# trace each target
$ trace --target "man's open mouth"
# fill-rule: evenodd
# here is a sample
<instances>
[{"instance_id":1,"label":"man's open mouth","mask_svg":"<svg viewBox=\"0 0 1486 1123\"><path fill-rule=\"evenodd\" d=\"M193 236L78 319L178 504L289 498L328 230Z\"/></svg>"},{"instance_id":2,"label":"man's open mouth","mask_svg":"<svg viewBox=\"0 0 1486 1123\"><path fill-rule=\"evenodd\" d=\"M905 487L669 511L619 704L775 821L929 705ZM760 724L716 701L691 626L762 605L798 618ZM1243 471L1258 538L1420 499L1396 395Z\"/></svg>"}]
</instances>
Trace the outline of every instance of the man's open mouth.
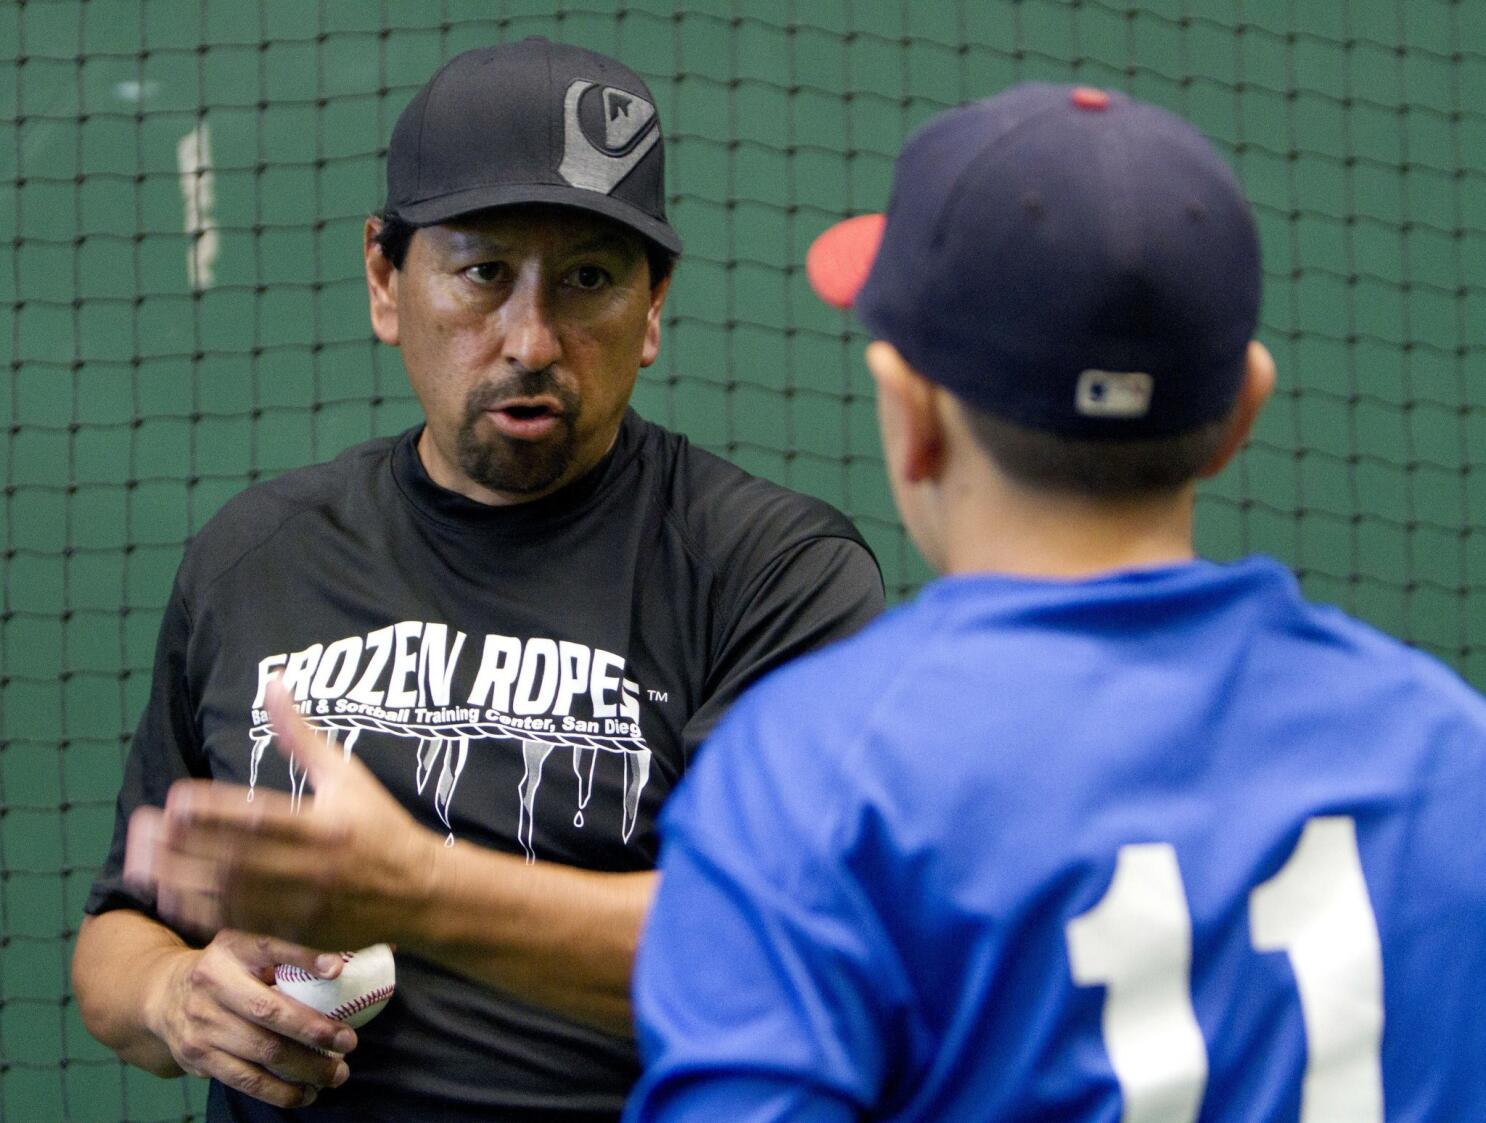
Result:
<instances>
[{"instance_id":1,"label":"man's open mouth","mask_svg":"<svg viewBox=\"0 0 1486 1123\"><path fill-rule=\"evenodd\" d=\"M553 400L543 398L506 401L484 410L500 431L509 436L525 439L531 439L544 436L557 427L564 415L561 405Z\"/></svg>"}]
</instances>

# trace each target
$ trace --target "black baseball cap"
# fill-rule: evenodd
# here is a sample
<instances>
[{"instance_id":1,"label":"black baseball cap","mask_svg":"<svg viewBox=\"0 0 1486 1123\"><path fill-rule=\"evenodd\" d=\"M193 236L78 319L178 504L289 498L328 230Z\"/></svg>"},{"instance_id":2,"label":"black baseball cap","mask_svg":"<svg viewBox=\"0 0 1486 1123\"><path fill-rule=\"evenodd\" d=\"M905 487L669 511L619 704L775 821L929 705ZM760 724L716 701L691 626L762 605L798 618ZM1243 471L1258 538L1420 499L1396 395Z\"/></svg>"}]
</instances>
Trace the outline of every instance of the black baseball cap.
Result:
<instances>
[{"instance_id":1,"label":"black baseball cap","mask_svg":"<svg viewBox=\"0 0 1486 1123\"><path fill-rule=\"evenodd\" d=\"M415 96L396 122L387 157L387 211L418 227L487 208L518 203L547 203L578 207L616 220L676 254L683 245L665 215L664 148L654 98L642 78L616 60L584 49L534 37L464 52L447 62Z\"/></svg>"},{"instance_id":2,"label":"black baseball cap","mask_svg":"<svg viewBox=\"0 0 1486 1123\"><path fill-rule=\"evenodd\" d=\"M915 369L971 405L1023 426L1079 438L1135 438L1173 435L1223 417L1236 399L1261 300L1260 243L1248 203L1231 168L1195 126L1163 108L1095 88L1028 83L935 116L908 139L897 160L887 214L855 216L823 233L811 247L806 271L822 300L851 309L875 337L892 343Z\"/></svg>"}]
</instances>

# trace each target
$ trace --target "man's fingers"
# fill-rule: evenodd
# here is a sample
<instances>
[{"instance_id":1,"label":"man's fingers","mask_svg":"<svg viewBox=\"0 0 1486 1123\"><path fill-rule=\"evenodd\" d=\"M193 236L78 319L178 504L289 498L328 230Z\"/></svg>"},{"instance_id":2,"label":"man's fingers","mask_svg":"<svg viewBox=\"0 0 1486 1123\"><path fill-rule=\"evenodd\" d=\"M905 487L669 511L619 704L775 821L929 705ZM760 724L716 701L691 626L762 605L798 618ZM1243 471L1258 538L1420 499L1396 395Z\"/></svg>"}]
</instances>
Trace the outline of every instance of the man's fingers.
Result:
<instances>
[{"instance_id":1,"label":"man's fingers","mask_svg":"<svg viewBox=\"0 0 1486 1123\"><path fill-rule=\"evenodd\" d=\"M236 863L227 842L220 858L204 847L192 853L170 852L163 858L155 905L162 916L201 935L209 937L222 928L275 932L287 941L303 941L315 928L314 902L294 897L295 869L286 872L258 863L263 854L253 854L253 863ZM333 977L337 970L327 962L314 968L315 958L301 951L287 954L284 961L293 960L323 977ZM265 963L254 966L261 971Z\"/></svg>"},{"instance_id":2,"label":"man's fingers","mask_svg":"<svg viewBox=\"0 0 1486 1123\"><path fill-rule=\"evenodd\" d=\"M201 822L231 822L240 826L259 828L276 820L291 820L293 816L293 800L284 793L266 789L253 790L242 786L219 781L197 780L180 780L171 786L165 802L165 815L172 831L178 824Z\"/></svg>"},{"instance_id":3,"label":"man's fingers","mask_svg":"<svg viewBox=\"0 0 1486 1123\"><path fill-rule=\"evenodd\" d=\"M223 908L223 896L233 876L240 839L224 835L190 817L183 822L177 783L169 795L153 860L157 910L167 920L198 935L210 937L229 922Z\"/></svg>"},{"instance_id":4,"label":"man's fingers","mask_svg":"<svg viewBox=\"0 0 1486 1123\"><path fill-rule=\"evenodd\" d=\"M313 971L324 953L275 938L229 929L218 932L210 948L211 956L199 962L191 982L218 1007L234 1016L216 1044L292 1079L327 1084L336 1069L318 1050L346 1053L356 1046L356 1035L349 1027L276 990L271 984L271 963L297 961ZM281 1055L282 1046L291 1044L297 1047Z\"/></svg>"},{"instance_id":5,"label":"man's fingers","mask_svg":"<svg viewBox=\"0 0 1486 1123\"><path fill-rule=\"evenodd\" d=\"M284 756L293 758L307 774L310 784L317 790L344 762L342 755L311 727L294 707L292 696L276 676L268 684L266 690L266 704L274 730L276 747Z\"/></svg>"},{"instance_id":6,"label":"man's fingers","mask_svg":"<svg viewBox=\"0 0 1486 1123\"><path fill-rule=\"evenodd\" d=\"M333 979L340 974L344 966L342 954L317 949L272 936L233 932L223 934L223 939L248 969L263 979L263 971L267 971L266 981L272 981L272 969L281 964L296 966L322 979Z\"/></svg>"},{"instance_id":7,"label":"man's fingers","mask_svg":"<svg viewBox=\"0 0 1486 1123\"><path fill-rule=\"evenodd\" d=\"M128 886L142 893L153 895L158 880L157 855L163 831L163 814L159 808L140 805L131 815L127 832L123 877Z\"/></svg>"},{"instance_id":8,"label":"man's fingers","mask_svg":"<svg viewBox=\"0 0 1486 1123\"><path fill-rule=\"evenodd\" d=\"M255 848L250 854L241 851L239 838L207 828L188 827L178 833L171 832L167 844L160 847L156 857L156 909L166 920L207 938L224 928L264 929L262 912L271 910L287 879L261 860L277 857L281 865L292 862L279 846Z\"/></svg>"},{"instance_id":9,"label":"man's fingers","mask_svg":"<svg viewBox=\"0 0 1486 1123\"><path fill-rule=\"evenodd\" d=\"M261 1066L225 1051L214 1051L203 1058L197 1066L197 1075L208 1076L251 1097L281 1108L290 1109L304 1107L314 1102L317 1095L317 1088L312 1081L296 1082L286 1080Z\"/></svg>"},{"instance_id":10,"label":"man's fingers","mask_svg":"<svg viewBox=\"0 0 1486 1123\"><path fill-rule=\"evenodd\" d=\"M250 1039L237 1043L248 1051L234 1050L278 1072L289 1072L323 1085L329 1082L336 1065L316 1049L343 1055L356 1047L357 1039L354 1030L275 989L258 985L254 989L223 995L224 1005L254 1027L254 1035L265 1033L286 1045L295 1045L295 1050L282 1051L272 1043Z\"/></svg>"},{"instance_id":11,"label":"man's fingers","mask_svg":"<svg viewBox=\"0 0 1486 1123\"><path fill-rule=\"evenodd\" d=\"M355 1048L355 1032L271 990L267 993L287 1008L282 1012L277 1011L269 1018L279 1023L277 1028L266 1028L247 1021L239 1021L221 1039L222 1048L233 1055L257 1065L285 1081L322 1087L337 1085L345 1080L343 1053ZM315 1043L305 1044L306 1037Z\"/></svg>"},{"instance_id":12,"label":"man's fingers","mask_svg":"<svg viewBox=\"0 0 1486 1123\"><path fill-rule=\"evenodd\" d=\"M192 953L170 980L163 1029L173 1056L187 1072L215 1078L249 1096L283 1108L302 1107L313 1101L319 1088L339 1086L349 1077L349 1068L337 1053L351 1050L356 1044L354 1031L275 990L256 974L254 964L283 955L302 959L309 949L229 929L218 932L202 951Z\"/></svg>"},{"instance_id":13,"label":"man's fingers","mask_svg":"<svg viewBox=\"0 0 1486 1123\"><path fill-rule=\"evenodd\" d=\"M200 936L209 937L222 927L223 919L216 880L200 871L198 863L191 863L169 855L162 858L155 902L157 911L174 926Z\"/></svg>"},{"instance_id":14,"label":"man's fingers","mask_svg":"<svg viewBox=\"0 0 1486 1123\"><path fill-rule=\"evenodd\" d=\"M303 891L307 876L305 854L319 852L314 818L276 810L260 815L208 785L181 783L172 789L164 819L163 840L156 845L153 859L156 906L162 916L207 937L221 927L273 933L289 941L303 941L313 928L320 898ZM304 950L283 957L311 969ZM337 968L325 965L332 977Z\"/></svg>"}]
</instances>

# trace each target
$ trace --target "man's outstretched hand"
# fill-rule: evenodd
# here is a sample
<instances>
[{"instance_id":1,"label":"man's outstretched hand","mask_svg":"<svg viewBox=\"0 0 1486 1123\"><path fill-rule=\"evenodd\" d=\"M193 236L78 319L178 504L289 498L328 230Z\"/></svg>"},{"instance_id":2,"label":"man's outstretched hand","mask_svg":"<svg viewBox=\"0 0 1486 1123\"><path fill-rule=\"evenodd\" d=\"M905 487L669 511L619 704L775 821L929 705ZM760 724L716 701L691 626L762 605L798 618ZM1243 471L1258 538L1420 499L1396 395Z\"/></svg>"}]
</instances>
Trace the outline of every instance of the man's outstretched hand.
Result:
<instances>
[{"instance_id":1,"label":"man's outstretched hand","mask_svg":"<svg viewBox=\"0 0 1486 1123\"><path fill-rule=\"evenodd\" d=\"M424 902L440 840L414 821L361 762L337 749L315 731L296 710L287 691L277 679L268 685L266 698L278 750L305 772L314 796L297 810L291 797L281 792L256 790L216 781L186 780L172 785L164 808L139 808L130 820L124 875L132 884L154 891L158 912L172 924L208 937L224 927L266 933L318 948L355 948L379 941L397 942L402 925Z\"/></svg>"}]
</instances>

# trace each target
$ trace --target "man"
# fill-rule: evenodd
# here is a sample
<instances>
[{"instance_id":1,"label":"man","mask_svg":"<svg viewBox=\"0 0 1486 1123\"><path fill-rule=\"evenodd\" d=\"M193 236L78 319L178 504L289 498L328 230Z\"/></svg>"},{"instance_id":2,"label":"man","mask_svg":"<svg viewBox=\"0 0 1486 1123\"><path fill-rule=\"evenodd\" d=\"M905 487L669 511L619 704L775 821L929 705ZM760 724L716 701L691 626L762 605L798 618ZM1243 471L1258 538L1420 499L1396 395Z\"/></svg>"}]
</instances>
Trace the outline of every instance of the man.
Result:
<instances>
[{"instance_id":1,"label":"man","mask_svg":"<svg viewBox=\"0 0 1486 1123\"><path fill-rule=\"evenodd\" d=\"M654 884L655 816L703 736L741 689L769 667L857 628L882 606L881 576L848 520L824 505L749 476L627 410L638 369L655 359L677 236L665 219L661 138L649 89L617 61L536 38L458 55L427 84L397 122L388 156L387 211L367 224L364 249L372 325L380 340L398 346L427 423L243 493L191 542L164 618L151 699L131 749L111 854L88 902L73 973L88 1027L125 1058L156 1073L211 1075L210 1119L272 1119L316 1101L299 1119L615 1119L638 1069L629 1023L629 962ZM377 1019L355 1033L269 988L276 962L333 977L338 950L397 943L397 993ZM327 757L294 710L337 745ZM297 758L274 742L271 710Z\"/></svg>"},{"instance_id":2,"label":"man","mask_svg":"<svg viewBox=\"0 0 1486 1123\"><path fill-rule=\"evenodd\" d=\"M905 144L885 221L859 216L816 243L809 266L820 292L852 307L868 329L887 466L904 524L943 578L855 638L773 675L728 715L663 820L662 883L636 966L636 1016L647 1070L626 1118L637 1121L1160 1121L1349 1120L1486 1118L1482 969L1486 969L1486 703L1436 662L1302 596L1288 571L1261 557L1222 566L1193 558L1194 480L1218 471L1240 445L1274 381L1271 357L1252 337L1260 301L1259 244L1247 204L1228 167L1195 129L1162 109L1098 90L1031 84L938 116Z\"/></svg>"}]
</instances>

